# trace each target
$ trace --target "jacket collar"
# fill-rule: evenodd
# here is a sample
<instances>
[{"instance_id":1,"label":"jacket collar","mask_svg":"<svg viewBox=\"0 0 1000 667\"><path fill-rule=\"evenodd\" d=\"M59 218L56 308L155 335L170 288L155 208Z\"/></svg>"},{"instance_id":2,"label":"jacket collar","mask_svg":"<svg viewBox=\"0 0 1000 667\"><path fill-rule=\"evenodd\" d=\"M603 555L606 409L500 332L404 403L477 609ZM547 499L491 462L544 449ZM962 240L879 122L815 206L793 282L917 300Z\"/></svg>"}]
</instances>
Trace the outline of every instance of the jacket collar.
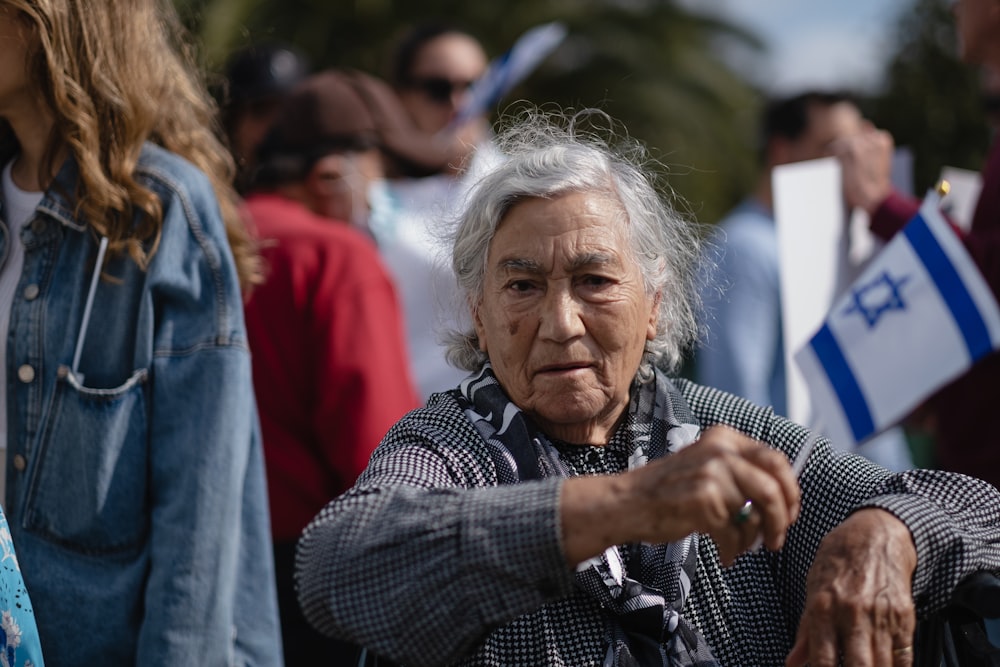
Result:
<instances>
[{"instance_id":1,"label":"jacket collar","mask_svg":"<svg viewBox=\"0 0 1000 667\"><path fill-rule=\"evenodd\" d=\"M47 190L37 209L40 213L44 214L65 226L80 232L86 231L87 227L86 223L78 221L75 212L75 196L79 175L79 167L72 153L64 162L52 183Z\"/></svg>"}]
</instances>

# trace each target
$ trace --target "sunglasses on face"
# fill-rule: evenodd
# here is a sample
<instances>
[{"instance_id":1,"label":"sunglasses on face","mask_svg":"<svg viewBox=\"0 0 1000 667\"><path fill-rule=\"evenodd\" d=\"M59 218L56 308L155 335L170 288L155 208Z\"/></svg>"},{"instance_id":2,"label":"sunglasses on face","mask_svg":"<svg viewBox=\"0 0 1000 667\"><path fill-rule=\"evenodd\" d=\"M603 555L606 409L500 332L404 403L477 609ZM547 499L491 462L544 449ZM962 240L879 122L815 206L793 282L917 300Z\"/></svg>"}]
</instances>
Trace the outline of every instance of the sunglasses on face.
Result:
<instances>
[{"instance_id":1,"label":"sunglasses on face","mask_svg":"<svg viewBox=\"0 0 1000 667\"><path fill-rule=\"evenodd\" d=\"M475 81L469 80L451 80L444 77L425 77L423 78L417 78L411 81L410 87L421 91L429 98L438 103L446 103L450 102L455 92L463 92L469 89Z\"/></svg>"}]
</instances>

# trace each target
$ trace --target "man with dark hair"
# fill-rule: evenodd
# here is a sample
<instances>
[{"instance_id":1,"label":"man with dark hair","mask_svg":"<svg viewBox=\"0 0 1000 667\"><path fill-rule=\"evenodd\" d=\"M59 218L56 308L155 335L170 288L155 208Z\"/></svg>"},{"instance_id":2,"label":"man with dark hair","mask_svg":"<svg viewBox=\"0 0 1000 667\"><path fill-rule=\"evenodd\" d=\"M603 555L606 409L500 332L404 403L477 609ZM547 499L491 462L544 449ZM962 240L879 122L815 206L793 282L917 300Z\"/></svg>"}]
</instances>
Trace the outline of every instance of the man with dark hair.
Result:
<instances>
[{"instance_id":1,"label":"man with dark hair","mask_svg":"<svg viewBox=\"0 0 1000 667\"><path fill-rule=\"evenodd\" d=\"M850 96L841 92L808 91L768 103L761 118L761 172L754 191L719 223L712 243L718 250L718 271L712 284L722 286L726 294L706 293L704 297L709 319L709 336L697 354L696 371L699 381L747 398L760 405L771 405L779 415L787 415L786 376L780 295L780 272L777 235L773 213L772 170L779 165L831 156L837 140L865 131L870 125ZM862 452L877 462L897 470L912 466L902 438L894 438L894 445L883 441Z\"/></svg>"},{"instance_id":2,"label":"man with dark hair","mask_svg":"<svg viewBox=\"0 0 1000 667\"><path fill-rule=\"evenodd\" d=\"M264 444L286 665L353 664L351 649L317 634L305 621L296 601L293 579L295 544L303 528L326 503L352 485L388 428L419 402L412 383L396 289L371 239L362 233L368 213L367 184L382 176L384 156L391 155L418 166L435 158L419 134L391 121L403 111L394 107L389 86L359 72L327 71L308 78L288 95L268 137L258 150L258 174L245 204L260 239L268 273L266 283L254 290L245 310Z\"/></svg>"},{"instance_id":3,"label":"man with dark hair","mask_svg":"<svg viewBox=\"0 0 1000 667\"><path fill-rule=\"evenodd\" d=\"M855 113L856 106L851 96L844 92L834 91L807 91L791 97L772 100L765 109L762 122L763 140L763 150L762 158L767 159L767 143L772 140L784 140L790 144L799 144L798 153L811 156L797 159L812 159L830 154L828 143L838 131L852 131L861 112ZM833 118L834 122L823 125L823 119L817 116ZM843 118L838 126L837 118ZM811 138L812 142L804 143Z\"/></svg>"}]
</instances>

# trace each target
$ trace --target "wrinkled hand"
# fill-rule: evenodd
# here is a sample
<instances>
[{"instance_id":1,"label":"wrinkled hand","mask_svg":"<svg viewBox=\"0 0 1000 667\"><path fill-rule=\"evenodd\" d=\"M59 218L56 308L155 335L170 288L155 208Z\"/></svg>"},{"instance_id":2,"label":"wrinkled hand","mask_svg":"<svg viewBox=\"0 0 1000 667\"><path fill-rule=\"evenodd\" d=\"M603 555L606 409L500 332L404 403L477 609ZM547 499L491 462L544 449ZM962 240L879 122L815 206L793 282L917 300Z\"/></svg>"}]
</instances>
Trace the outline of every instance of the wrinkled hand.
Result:
<instances>
[{"instance_id":1,"label":"wrinkled hand","mask_svg":"<svg viewBox=\"0 0 1000 667\"><path fill-rule=\"evenodd\" d=\"M639 541L658 543L678 540L693 532L707 533L716 541L723 563L729 564L761 536L767 548L778 549L783 545L787 528L797 519L801 492L788 460L784 455L730 428L718 426L706 430L698 441L677 453L621 475L572 478L564 484L561 505L565 553L570 564L578 563L614 544ZM734 517L747 499L753 500L754 510L744 523L734 522Z\"/></svg>"},{"instance_id":2,"label":"wrinkled hand","mask_svg":"<svg viewBox=\"0 0 1000 667\"><path fill-rule=\"evenodd\" d=\"M849 206L861 208L871 215L892 191L891 171L894 141L888 132L872 127L856 135L839 139L830 146L842 165L843 188L844 196Z\"/></svg>"},{"instance_id":3,"label":"wrinkled hand","mask_svg":"<svg viewBox=\"0 0 1000 667\"><path fill-rule=\"evenodd\" d=\"M823 667L837 665L843 655L843 664L850 667L891 665L895 667L908 667L913 664L912 644L916 620L911 585L912 576L916 566L916 551L909 532L905 525L889 513L878 509L865 509L853 514L824 538L808 575L806 605L798 630L796 642L786 661L786 667Z\"/></svg>"}]
</instances>

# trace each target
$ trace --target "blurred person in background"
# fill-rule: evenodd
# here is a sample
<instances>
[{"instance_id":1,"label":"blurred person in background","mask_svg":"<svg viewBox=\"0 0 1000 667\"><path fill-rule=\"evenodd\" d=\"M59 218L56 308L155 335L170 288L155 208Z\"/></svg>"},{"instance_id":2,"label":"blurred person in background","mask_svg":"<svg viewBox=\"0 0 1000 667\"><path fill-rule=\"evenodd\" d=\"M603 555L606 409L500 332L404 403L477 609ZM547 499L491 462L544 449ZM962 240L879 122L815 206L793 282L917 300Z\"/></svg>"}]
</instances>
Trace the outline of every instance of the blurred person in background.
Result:
<instances>
[{"instance_id":1,"label":"blurred person in background","mask_svg":"<svg viewBox=\"0 0 1000 667\"><path fill-rule=\"evenodd\" d=\"M259 277L259 258L238 213L231 157L215 134L216 109L192 63L172 2L165 0L1 0L0 9L0 159L3 187L0 283L0 355L5 373L0 400L0 430L7 444L6 506L12 535L49 664L170 665L280 665L281 657L265 481L241 290Z\"/></svg>"},{"instance_id":2,"label":"blurred person in background","mask_svg":"<svg viewBox=\"0 0 1000 667\"><path fill-rule=\"evenodd\" d=\"M498 155L492 143L492 132L484 115L476 115L463 124L455 125L456 116L468 101L470 87L487 70L487 56L477 39L451 23L430 21L412 26L396 44L392 57L391 81L406 112L418 129L430 137L445 157L443 168L433 175L416 177L399 169L387 169L388 179L374 191L371 228L378 240L380 251L399 285L406 321L407 332L416 383L423 399L463 378L464 373L447 363L442 334L464 316L464 308L448 263L442 238L447 235L448 225L456 216L470 186L496 163Z\"/></svg>"},{"instance_id":3,"label":"blurred person in background","mask_svg":"<svg viewBox=\"0 0 1000 667\"><path fill-rule=\"evenodd\" d=\"M487 119L478 115L459 127L453 125L459 112L468 101L470 88L486 71L488 64L486 53L478 40L463 30L449 23L428 21L414 26L399 40L393 53L391 79L402 103L418 128L427 134L456 139L459 149L447 170L455 174L462 169L469 153L490 138L490 132Z\"/></svg>"},{"instance_id":4,"label":"blurred person in background","mask_svg":"<svg viewBox=\"0 0 1000 667\"><path fill-rule=\"evenodd\" d=\"M255 290L246 308L256 392L261 417L272 518L273 543L286 665L349 665L352 647L319 635L304 619L296 599L293 578L296 542L303 528L324 505L352 485L390 425L420 403L413 387L395 286L366 231L369 208L367 194L369 183L384 176L384 160L390 155L401 161L430 161L429 141L390 120L400 110L389 85L365 74L346 70L329 70L310 76L286 96L270 133L259 148L257 174L245 205L259 236L268 272L266 282Z\"/></svg>"},{"instance_id":5,"label":"blurred person in background","mask_svg":"<svg viewBox=\"0 0 1000 667\"><path fill-rule=\"evenodd\" d=\"M842 92L810 90L770 101L761 116L762 167L755 190L717 225L712 241L716 270L703 297L709 317L707 338L697 351L695 370L700 382L737 394L760 405L770 405L779 415L787 415L786 372L781 305L780 272L777 231L773 210L772 170L780 165L831 156L836 140L866 131L870 125L850 96ZM905 437L899 430L893 430L866 443L857 451L896 472L913 467Z\"/></svg>"},{"instance_id":6,"label":"blurred person in background","mask_svg":"<svg viewBox=\"0 0 1000 667\"><path fill-rule=\"evenodd\" d=\"M418 129L434 138L440 148L448 153L448 161L440 174L429 178L398 178L390 171L392 195L397 205L410 212L439 214L443 211L450 211L464 197L469 185L496 163L497 156L492 144L492 133L487 116L479 113L458 124L459 113L469 101L471 87L486 71L489 63L482 46L474 37L450 23L429 21L414 26L398 41L392 56L391 80L402 104Z\"/></svg>"},{"instance_id":7,"label":"blurred person in background","mask_svg":"<svg viewBox=\"0 0 1000 667\"><path fill-rule=\"evenodd\" d=\"M308 60L298 49L286 44L263 43L249 45L233 53L226 62L224 87L221 96L223 127L237 166L236 188L244 192L252 176L255 152L279 112L282 99L309 72Z\"/></svg>"},{"instance_id":8,"label":"blurred person in background","mask_svg":"<svg viewBox=\"0 0 1000 667\"><path fill-rule=\"evenodd\" d=\"M1000 412L996 408L996 397L1000 388L1000 353L994 352L977 363L965 374L933 395L921 408L925 423L932 427L934 466L979 477L1000 488L1000 449L988 435L1000 427ZM870 213L872 232L884 239L892 238L917 212L921 203L894 190L891 179L891 157L895 143L887 131L871 128L866 132L837 143L836 152L843 165L845 195L850 203ZM982 175L982 185L969 232L958 232L995 294L1000 294L1000 141L994 138ZM959 56L964 62L1000 71L1000 0L957 0L953 5L959 40Z\"/></svg>"}]
</instances>

